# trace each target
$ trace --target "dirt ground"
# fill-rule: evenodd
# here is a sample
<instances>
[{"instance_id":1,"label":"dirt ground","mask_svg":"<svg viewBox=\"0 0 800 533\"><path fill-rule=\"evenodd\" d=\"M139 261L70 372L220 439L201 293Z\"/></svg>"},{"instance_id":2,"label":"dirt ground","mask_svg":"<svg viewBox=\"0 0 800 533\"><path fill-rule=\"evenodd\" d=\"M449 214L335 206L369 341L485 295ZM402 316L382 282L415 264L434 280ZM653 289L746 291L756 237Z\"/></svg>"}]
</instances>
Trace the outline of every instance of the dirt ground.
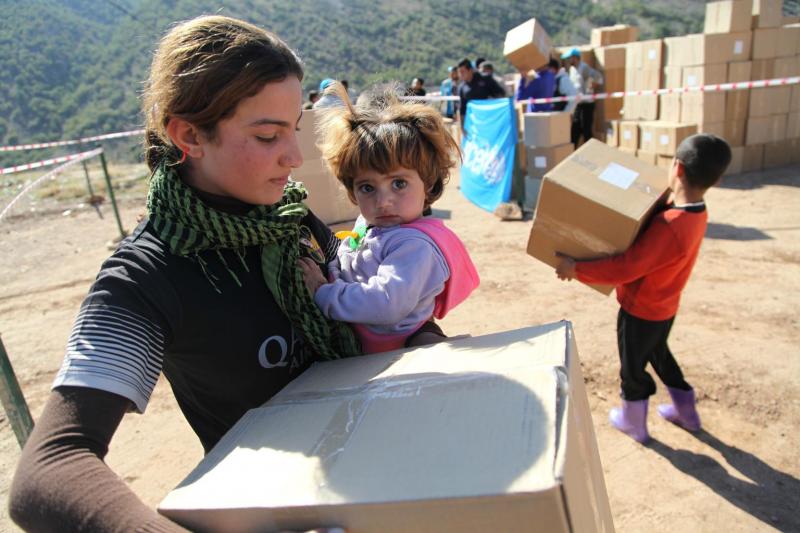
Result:
<instances>
[{"instance_id":1,"label":"dirt ground","mask_svg":"<svg viewBox=\"0 0 800 533\"><path fill-rule=\"evenodd\" d=\"M618 362L615 337L616 302L576 282L559 282L552 269L525 254L531 221L502 222L468 202L460 193L455 179L434 209L466 242L483 280L479 290L442 322L447 333L477 335L567 319L574 325L616 529L625 532L707 531L711 532L800 531L800 386L800 166L729 177L722 186L709 192L710 225L695 271L685 292L670 344L697 392L704 430L693 436L651 415L649 427L654 440L644 447L610 428L606 412L618 402ZM39 415L60 362L74 316L103 259L110 253L106 245L117 233L107 204L101 221L92 209L0 221L0 333L35 419ZM113 443L107 462L149 504L155 506L201 457L201 447L180 415L166 383L160 381L145 416L127 415ZM0 531L17 531L6 514L8 486L20 451L6 416L0 414ZM124 204L123 223L131 229L142 204L143 200ZM667 399L662 387L655 400Z\"/></svg>"}]
</instances>

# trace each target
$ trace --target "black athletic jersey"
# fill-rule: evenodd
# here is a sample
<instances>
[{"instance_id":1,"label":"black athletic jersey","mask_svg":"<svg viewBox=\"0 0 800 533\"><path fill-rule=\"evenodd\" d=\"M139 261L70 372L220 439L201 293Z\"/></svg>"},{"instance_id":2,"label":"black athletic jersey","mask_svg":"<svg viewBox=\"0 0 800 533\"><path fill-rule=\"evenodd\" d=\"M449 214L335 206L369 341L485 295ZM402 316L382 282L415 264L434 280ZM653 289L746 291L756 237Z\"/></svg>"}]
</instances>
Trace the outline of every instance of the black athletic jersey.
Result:
<instances>
[{"instance_id":1,"label":"black athletic jersey","mask_svg":"<svg viewBox=\"0 0 800 533\"><path fill-rule=\"evenodd\" d=\"M259 246L247 247L243 262L233 250L207 251L200 254L201 261L172 254L157 236L149 223L144 220L104 263L77 316L68 344L64 361L53 386L81 386L105 390L130 399L138 412L144 411L159 375L163 371L182 411L207 452L247 410L261 405L310 365L314 355L277 305L262 276ZM302 222L307 230L300 249L306 250L309 242L319 244L318 248L307 253L326 263L335 258L338 242L324 223L310 213Z\"/></svg>"}]
</instances>

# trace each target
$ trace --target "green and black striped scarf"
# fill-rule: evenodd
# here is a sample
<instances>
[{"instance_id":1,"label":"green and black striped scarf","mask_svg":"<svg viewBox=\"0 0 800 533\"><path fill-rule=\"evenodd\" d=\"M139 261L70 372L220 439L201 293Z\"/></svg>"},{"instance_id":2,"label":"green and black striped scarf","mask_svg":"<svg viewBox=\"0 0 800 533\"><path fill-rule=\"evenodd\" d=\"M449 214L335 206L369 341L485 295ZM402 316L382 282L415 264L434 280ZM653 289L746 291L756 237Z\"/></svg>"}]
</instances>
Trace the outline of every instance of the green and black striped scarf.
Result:
<instances>
[{"instance_id":1,"label":"green and black striped scarf","mask_svg":"<svg viewBox=\"0 0 800 533\"><path fill-rule=\"evenodd\" d=\"M360 347L351 329L345 324L327 319L320 311L306 287L297 261L300 256L301 221L309 210L302 202L307 196L303 184L290 182L285 189L283 198L276 204L269 206L256 206L244 215L233 215L211 208L196 196L192 189L182 182L175 168L162 163L152 176L147 201L149 218L159 237L166 243L173 254L195 259L214 289L220 292L213 274L207 270L207 261L200 256L201 252L216 251L217 256L237 284L241 284L233 268L226 263L220 250L229 249L235 251L243 268L248 270L244 259L245 247L261 245L261 266L265 282L283 313L322 359L334 359L361 354Z\"/></svg>"}]
</instances>

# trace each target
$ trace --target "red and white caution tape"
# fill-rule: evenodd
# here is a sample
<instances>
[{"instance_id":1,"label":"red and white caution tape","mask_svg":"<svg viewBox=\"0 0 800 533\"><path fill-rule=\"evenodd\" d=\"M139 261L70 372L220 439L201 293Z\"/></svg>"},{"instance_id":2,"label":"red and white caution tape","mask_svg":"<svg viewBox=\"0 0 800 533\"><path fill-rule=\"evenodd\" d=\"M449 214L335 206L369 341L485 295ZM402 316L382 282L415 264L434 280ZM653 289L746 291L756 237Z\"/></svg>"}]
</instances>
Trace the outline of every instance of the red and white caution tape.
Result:
<instances>
[{"instance_id":1,"label":"red and white caution tape","mask_svg":"<svg viewBox=\"0 0 800 533\"><path fill-rule=\"evenodd\" d=\"M527 99L527 102L535 104L540 103L566 102L572 100L591 101L630 96L640 96L689 93L696 92L714 92L791 85L800 83L800 76L752 81L725 83L698 86L649 90L620 91L604 93ZM460 101L459 96L447 96L433 95L431 96L402 96L402 100L417 101Z\"/></svg>"},{"instance_id":2,"label":"red and white caution tape","mask_svg":"<svg viewBox=\"0 0 800 533\"><path fill-rule=\"evenodd\" d=\"M591 101L628 96L644 96L670 94L716 92L758 88L790 85L800 83L800 77L779 78L764 80L724 83L698 86L647 90L622 91L581 95L528 99L527 101L533 104L559 102L574 100L585 101Z\"/></svg>"},{"instance_id":3,"label":"red and white caution tape","mask_svg":"<svg viewBox=\"0 0 800 533\"><path fill-rule=\"evenodd\" d=\"M70 167L82 161L98 155L104 151L102 147L93 150L68 156L62 158L58 158L58 161L66 160L67 162L52 170L30 183L0 212L0 221L8 213L17 201L28 193L32 189L48 179L53 178L58 174Z\"/></svg>"},{"instance_id":4,"label":"red and white caution tape","mask_svg":"<svg viewBox=\"0 0 800 533\"><path fill-rule=\"evenodd\" d=\"M61 163L69 161L86 159L102 152L102 148L98 148L94 150L40 161L36 162L13 166L12 167L0 168L0 175L11 174Z\"/></svg>"},{"instance_id":5,"label":"red and white caution tape","mask_svg":"<svg viewBox=\"0 0 800 533\"><path fill-rule=\"evenodd\" d=\"M118 132L89 137L86 137L75 140L57 141L52 142L5 146L0 146L0 152L4 152L30 150L72 145L110 139L140 135L144 134L144 129Z\"/></svg>"}]
</instances>

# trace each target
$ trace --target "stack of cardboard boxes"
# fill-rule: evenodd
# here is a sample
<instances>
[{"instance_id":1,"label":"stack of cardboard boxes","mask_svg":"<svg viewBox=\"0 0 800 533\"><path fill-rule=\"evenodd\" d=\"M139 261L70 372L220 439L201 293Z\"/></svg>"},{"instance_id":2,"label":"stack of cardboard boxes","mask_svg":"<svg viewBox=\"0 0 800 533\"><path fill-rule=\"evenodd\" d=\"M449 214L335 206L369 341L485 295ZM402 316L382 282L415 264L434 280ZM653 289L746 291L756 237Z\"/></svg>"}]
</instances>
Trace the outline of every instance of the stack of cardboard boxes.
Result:
<instances>
[{"instance_id":1,"label":"stack of cardboard boxes","mask_svg":"<svg viewBox=\"0 0 800 533\"><path fill-rule=\"evenodd\" d=\"M535 179L541 179L546 173L573 151L573 146L570 140L571 114L564 112L537 112L523 114L523 143L526 156L526 172L529 177Z\"/></svg>"},{"instance_id":2,"label":"stack of cardboard boxes","mask_svg":"<svg viewBox=\"0 0 800 533\"><path fill-rule=\"evenodd\" d=\"M672 139L680 139L694 131L713 133L726 139L734 152L728 174L796 163L800 140L800 86L782 86L713 92L700 91L683 93L624 97L623 122L611 121L607 126L607 142L650 162L665 166L671 162ZM782 2L773 0L726 0L707 3L704 33L629 44L626 50L625 91L679 88L788 77L800 75L800 25L790 20L783 27ZM663 153L653 150L656 138L667 140Z\"/></svg>"}]
</instances>

